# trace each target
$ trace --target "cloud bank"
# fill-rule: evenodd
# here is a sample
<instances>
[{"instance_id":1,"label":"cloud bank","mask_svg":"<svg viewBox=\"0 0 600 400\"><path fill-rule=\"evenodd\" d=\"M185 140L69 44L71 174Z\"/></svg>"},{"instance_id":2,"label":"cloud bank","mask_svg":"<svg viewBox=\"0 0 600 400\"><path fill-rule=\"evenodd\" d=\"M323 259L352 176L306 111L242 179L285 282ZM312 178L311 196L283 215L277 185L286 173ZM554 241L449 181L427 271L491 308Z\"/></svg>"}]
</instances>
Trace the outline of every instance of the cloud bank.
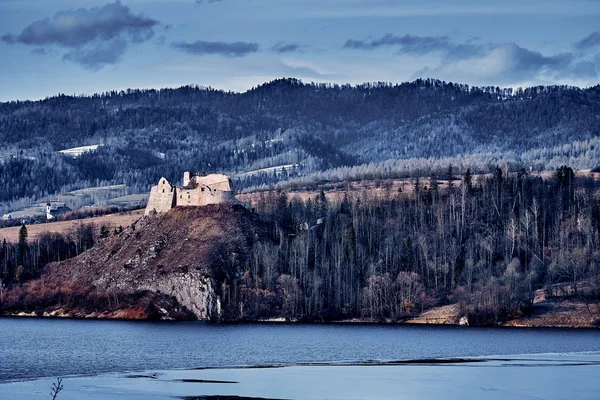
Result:
<instances>
[{"instance_id":1,"label":"cloud bank","mask_svg":"<svg viewBox=\"0 0 600 400\"><path fill-rule=\"evenodd\" d=\"M415 36L408 34L402 36L387 34L378 39L364 40L357 40L351 39L347 40L343 47L349 49L361 49L372 50L380 47L399 46L404 52L411 53L422 54L435 51L445 50L452 46L447 36L432 37L424 36Z\"/></svg>"},{"instance_id":2,"label":"cloud bank","mask_svg":"<svg viewBox=\"0 0 600 400\"><path fill-rule=\"evenodd\" d=\"M300 44L296 43L289 43L279 42L274 45L271 48L272 51L282 54L285 53L297 52L297 51L301 50L302 46Z\"/></svg>"},{"instance_id":3,"label":"cloud bank","mask_svg":"<svg viewBox=\"0 0 600 400\"><path fill-rule=\"evenodd\" d=\"M259 44L252 42L225 42L217 41L215 42L198 40L194 42L178 42L171 44L175 48L184 51L190 54L199 55L214 54L232 57L240 57L257 52L260 48Z\"/></svg>"},{"instance_id":4,"label":"cloud bank","mask_svg":"<svg viewBox=\"0 0 600 400\"><path fill-rule=\"evenodd\" d=\"M52 19L46 18L32 23L23 29L20 34L4 34L0 38L4 43L46 47L53 46L71 49L62 58L76 62L90 69L97 69L107 64L113 64L119 61L129 44L143 42L151 38L154 33L153 28L160 23L153 19L137 14L132 13L128 7L118 1L100 7L63 11L56 13Z\"/></svg>"},{"instance_id":5,"label":"cloud bank","mask_svg":"<svg viewBox=\"0 0 600 400\"><path fill-rule=\"evenodd\" d=\"M579 79L595 79L598 75L596 64L571 52L567 52L551 55L545 55L540 52L522 47L515 43L488 43L472 42L458 43L445 36L422 36L386 34L379 38L373 39L348 39L342 47L351 50L371 51L382 48L393 48L397 54L406 54L416 56L437 55L439 64L435 66L426 66L416 72L412 77L438 77L442 79L469 81L478 80L482 82L494 81L498 84L511 84L541 79L554 80L562 78ZM600 44L600 33L596 32L576 43L576 47L580 49L594 47Z\"/></svg>"}]
</instances>

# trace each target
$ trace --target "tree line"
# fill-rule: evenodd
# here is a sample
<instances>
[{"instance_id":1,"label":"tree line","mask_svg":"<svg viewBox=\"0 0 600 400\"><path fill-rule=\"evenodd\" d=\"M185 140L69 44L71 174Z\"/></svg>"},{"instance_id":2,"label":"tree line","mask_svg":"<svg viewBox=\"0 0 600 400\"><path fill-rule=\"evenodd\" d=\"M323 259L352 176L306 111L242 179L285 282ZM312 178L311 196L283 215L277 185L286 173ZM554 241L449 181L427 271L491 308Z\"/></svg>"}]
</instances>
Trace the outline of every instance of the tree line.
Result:
<instances>
[{"instance_id":1,"label":"tree line","mask_svg":"<svg viewBox=\"0 0 600 400\"><path fill-rule=\"evenodd\" d=\"M43 267L50 262L59 262L77 256L93 246L98 239L123 230L122 226L112 231L107 225L97 226L91 223L77 223L66 233L50 232L43 232L34 239L29 239L27 227L24 223L20 228L17 242L10 242L3 238L0 248L0 287L19 284L38 277L43 271Z\"/></svg>"}]
</instances>

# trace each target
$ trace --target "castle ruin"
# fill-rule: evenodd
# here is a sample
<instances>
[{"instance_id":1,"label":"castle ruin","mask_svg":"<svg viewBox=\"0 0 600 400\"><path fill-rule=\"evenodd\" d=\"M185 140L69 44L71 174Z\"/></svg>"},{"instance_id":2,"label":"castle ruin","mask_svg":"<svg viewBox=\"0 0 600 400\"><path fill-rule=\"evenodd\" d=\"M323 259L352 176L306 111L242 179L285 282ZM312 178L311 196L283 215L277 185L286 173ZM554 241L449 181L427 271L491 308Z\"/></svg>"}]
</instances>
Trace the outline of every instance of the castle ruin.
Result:
<instances>
[{"instance_id":1,"label":"castle ruin","mask_svg":"<svg viewBox=\"0 0 600 400\"><path fill-rule=\"evenodd\" d=\"M231 186L231 181L229 176L222 174L208 174L200 173L192 174L186 171L183 178L183 186L176 186L172 184L164 177L160 178L158 185L152 187L145 213L146 216L154 212L166 212L174 207L187 206L201 206L205 205L236 201Z\"/></svg>"}]
</instances>

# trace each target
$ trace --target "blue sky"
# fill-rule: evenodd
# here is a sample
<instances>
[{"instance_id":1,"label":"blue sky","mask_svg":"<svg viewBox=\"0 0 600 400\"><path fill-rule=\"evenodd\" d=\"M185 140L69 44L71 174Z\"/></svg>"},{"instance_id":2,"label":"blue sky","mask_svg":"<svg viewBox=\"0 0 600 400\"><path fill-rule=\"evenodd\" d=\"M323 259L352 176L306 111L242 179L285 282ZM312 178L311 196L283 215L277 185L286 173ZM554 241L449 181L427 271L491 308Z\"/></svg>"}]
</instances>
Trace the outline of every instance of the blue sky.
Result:
<instances>
[{"instance_id":1,"label":"blue sky","mask_svg":"<svg viewBox=\"0 0 600 400\"><path fill-rule=\"evenodd\" d=\"M60 93L82 94L130 88L157 88L196 84L228 90L243 91L261 83L280 77L295 77L307 81L358 83L370 81L402 82L420 77L430 77L469 84L518 87L542 84L595 85L600 81L600 1L596 0L420 0L404 1L370 0L125 0L118 2L79 0L0 0L0 101L42 98Z\"/></svg>"}]
</instances>

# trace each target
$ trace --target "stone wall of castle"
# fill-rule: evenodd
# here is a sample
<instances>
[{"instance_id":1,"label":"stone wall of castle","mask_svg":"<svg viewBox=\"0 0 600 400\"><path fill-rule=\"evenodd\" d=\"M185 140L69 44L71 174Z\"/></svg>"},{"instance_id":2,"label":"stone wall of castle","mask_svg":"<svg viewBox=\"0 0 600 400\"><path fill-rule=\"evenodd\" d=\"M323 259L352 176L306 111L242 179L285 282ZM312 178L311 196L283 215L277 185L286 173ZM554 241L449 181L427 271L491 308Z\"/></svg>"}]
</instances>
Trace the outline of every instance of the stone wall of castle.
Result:
<instances>
[{"instance_id":1,"label":"stone wall of castle","mask_svg":"<svg viewBox=\"0 0 600 400\"><path fill-rule=\"evenodd\" d=\"M175 204L177 206L201 206L211 204L216 204L226 202L231 202L236 201L232 191L209 190L208 188L202 187L193 189L178 188L176 195Z\"/></svg>"},{"instance_id":2,"label":"stone wall of castle","mask_svg":"<svg viewBox=\"0 0 600 400\"><path fill-rule=\"evenodd\" d=\"M176 187L170 184L168 180L164 177L159 180L158 185L152 187L145 213L147 215L154 211L159 212L165 212L171 209L175 204Z\"/></svg>"},{"instance_id":3,"label":"stone wall of castle","mask_svg":"<svg viewBox=\"0 0 600 400\"><path fill-rule=\"evenodd\" d=\"M212 190L223 191L231 191L230 179L229 176L222 174L211 174L205 176L195 175L189 178L189 185L201 187L202 186L210 187ZM184 182L186 180L184 176ZM184 186L188 186L185 183Z\"/></svg>"}]
</instances>

